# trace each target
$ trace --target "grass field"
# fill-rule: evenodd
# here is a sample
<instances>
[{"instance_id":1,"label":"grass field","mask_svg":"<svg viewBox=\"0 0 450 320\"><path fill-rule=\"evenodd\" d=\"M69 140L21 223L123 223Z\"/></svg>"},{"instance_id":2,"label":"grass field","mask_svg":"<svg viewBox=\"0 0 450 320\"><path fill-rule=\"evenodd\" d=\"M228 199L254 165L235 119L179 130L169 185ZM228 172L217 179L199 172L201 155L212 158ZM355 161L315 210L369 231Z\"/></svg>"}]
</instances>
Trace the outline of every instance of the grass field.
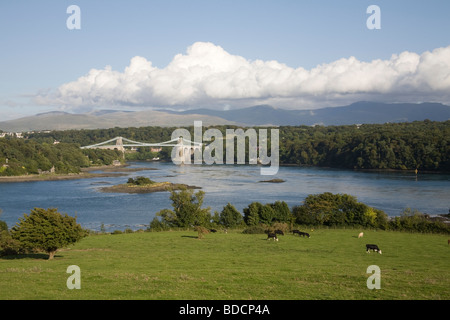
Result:
<instances>
[{"instance_id":1,"label":"grass field","mask_svg":"<svg viewBox=\"0 0 450 320\"><path fill-rule=\"evenodd\" d=\"M204 239L197 239L197 233L192 231L147 232L113 235L98 235L85 238L75 245L57 252L54 260L47 260L47 255L43 254L0 258L0 299L143 299L176 300L186 299L221 300L289 300L312 299L354 300L379 299L385 300L404 299L450 300L450 248L447 243L448 236L365 230L363 239L356 238L360 230L342 229L319 229L310 232L312 238L302 238L289 234L280 237L278 242L268 241L263 234L250 235L237 232L207 234ZM66 272L69 265L78 265L81 271L81 289L68 290L66 283L70 274ZM378 265L381 271L381 289L367 289L367 280L372 274L366 272L369 265ZM365 252L365 243L376 243L381 249L383 254Z\"/></svg>"}]
</instances>

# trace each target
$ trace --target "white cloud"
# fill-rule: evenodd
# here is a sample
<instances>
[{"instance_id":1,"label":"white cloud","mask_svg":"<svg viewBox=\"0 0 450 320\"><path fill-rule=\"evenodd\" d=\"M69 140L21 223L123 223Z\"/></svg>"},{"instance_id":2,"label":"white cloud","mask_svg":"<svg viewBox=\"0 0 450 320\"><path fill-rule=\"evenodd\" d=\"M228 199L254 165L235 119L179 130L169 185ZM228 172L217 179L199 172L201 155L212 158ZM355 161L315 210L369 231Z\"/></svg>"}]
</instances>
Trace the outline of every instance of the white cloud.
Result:
<instances>
[{"instance_id":1,"label":"white cloud","mask_svg":"<svg viewBox=\"0 0 450 320\"><path fill-rule=\"evenodd\" d=\"M220 47L211 43L197 42L188 48L186 54L177 54L166 68L156 68L146 58L137 56L131 59L129 66L122 72L115 71L108 65L103 70L92 69L84 76L72 82L64 84L50 93L38 95L35 99L37 103L64 106L70 108L84 106L171 106L181 105L197 107L202 105L223 107L229 105L267 103L287 107L310 107L336 104L342 101L350 102L370 98L382 99L387 96L390 100L412 100L450 102L450 46L419 54L407 51L393 55L389 60L359 61L356 57L343 58L328 64L322 64L310 70L299 68L295 69L276 61L247 60L243 57L230 54Z\"/></svg>"}]
</instances>

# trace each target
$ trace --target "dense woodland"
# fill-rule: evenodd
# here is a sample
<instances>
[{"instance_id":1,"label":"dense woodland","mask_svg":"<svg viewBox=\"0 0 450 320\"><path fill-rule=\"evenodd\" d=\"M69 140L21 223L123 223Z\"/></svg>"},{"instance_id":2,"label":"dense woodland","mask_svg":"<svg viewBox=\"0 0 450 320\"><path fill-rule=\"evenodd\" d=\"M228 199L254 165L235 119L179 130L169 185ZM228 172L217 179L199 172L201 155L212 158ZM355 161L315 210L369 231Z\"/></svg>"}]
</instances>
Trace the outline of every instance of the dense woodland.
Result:
<instances>
[{"instance_id":1,"label":"dense woodland","mask_svg":"<svg viewBox=\"0 0 450 320\"><path fill-rule=\"evenodd\" d=\"M71 143L61 143L57 144L14 138L4 138L0 140L0 176L13 176L31 174L48 173L53 172L57 174L79 173L81 169L95 165L108 165L112 164L114 160L119 160L123 158L121 152L113 150L101 150L97 149L83 150L76 145Z\"/></svg>"},{"instance_id":2,"label":"dense woodland","mask_svg":"<svg viewBox=\"0 0 450 320\"><path fill-rule=\"evenodd\" d=\"M280 141L279 151L281 165L296 165L329 167L351 169L384 169L450 172L450 121L438 122L426 120L418 122L336 126L278 126ZM81 150L77 147L98 143L120 136L137 141L153 143L171 140L172 132L178 128L168 127L136 127L107 129L54 131L47 133L39 133L25 134L25 139L6 138L0 139L0 166L5 163L5 158L9 159L10 169L1 169L0 175L11 174L12 164L17 163L14 173L23 174L22 166L26 168L27 172L34 173L40 170L48 170L54 165L58 172L72 172L91 164L107 164L120 157L117 152L101 150ZM148 148L140 148L135 152L126 154L127 160L145 160L158 156L163 160L170 160L171 148L166 147L157 155ZM213 126L225 135L225 130L239 128L231 126ZM194 127L187 128L194 138ZM56 141L61 144L52 145Z\"/></svg>"},{"instance_id":3,"label":"dense woodland","mask_svg":"<svg viewBox=\"0 0 450 320\"><path fill-rule=\"evenodd\" d=\"M281 143L280 152L280 163L291 164L334 167L339 168L372 169L388 169L438 171L450 171L450 121L440 122L426 121L421 122L384 124L380 125L343 126L317 127L280 127L280 134Z\"/></svg>"}]
</instances>

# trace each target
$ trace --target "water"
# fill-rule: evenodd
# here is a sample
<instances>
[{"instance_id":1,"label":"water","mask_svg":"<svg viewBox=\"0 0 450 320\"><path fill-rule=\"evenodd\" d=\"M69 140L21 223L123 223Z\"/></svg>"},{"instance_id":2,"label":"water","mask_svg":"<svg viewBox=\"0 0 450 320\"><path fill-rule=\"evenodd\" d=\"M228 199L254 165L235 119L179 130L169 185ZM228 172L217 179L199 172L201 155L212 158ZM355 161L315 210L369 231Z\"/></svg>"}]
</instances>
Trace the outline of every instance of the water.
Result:
<instances>
[{"instance_id":1,"label":"water","mask_svg":"<svg viewBox=\"0 0 450 320\"><path fill-rule=\"evenodd\" d=\"M147 170L129 173L125 176L61 181L50 181L11 183L0 183L0 207L3 211L0 220L6 221L9 227L14 226L23 215L35 207L47 208L55 207L61 212L77 217L77 221L85 228L99 231L102 223L107 231L130 229L136 230L146 228L157 212L166 208L171 208L170 192L159 192L143 194L102 193L99 188L127 182L130 177L145 176L157 181L165 181L200 186L205 193L204 207L211 206L211 212L220 211L229 202L241 211L252 202L270 203L280 200L285 201L291 208L296 205L300 205L307 195L326 192L350 194L357 197L359 201L384 211L390 216L399 215L407 207L431 214L448 213L450 206L450 174L420 174L392 172L360 172L347 170L295 167L280 167L277 176L260 176L260 166L242 165L193 165L177 166L172 163L152 162L133 162L129 168L154 168L158 170ZM284 183L264 183L260 181L275 178L284 179Z\"/></svg>"}]
</instances>

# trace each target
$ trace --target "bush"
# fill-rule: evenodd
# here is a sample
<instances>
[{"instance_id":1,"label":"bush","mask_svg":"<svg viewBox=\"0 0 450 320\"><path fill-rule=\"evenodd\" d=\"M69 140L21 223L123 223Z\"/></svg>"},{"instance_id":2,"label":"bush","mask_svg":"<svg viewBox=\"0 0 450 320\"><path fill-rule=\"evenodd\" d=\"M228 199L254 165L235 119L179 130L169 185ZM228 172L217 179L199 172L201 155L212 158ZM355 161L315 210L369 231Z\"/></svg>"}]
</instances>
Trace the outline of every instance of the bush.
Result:
<instances>
[{"instance_id":1,"label":"bush","mask_svg":"<svg viewBox=\"0 0 450 320\"><path fill-rule=\"evenodd\" d=\"M450 226L446 224L441 221L436 220L432 220L429 216L418 211L407 208L403 211L401 216L393 218L389 223L389 229L397 231L419 232L426 233L441 233L450 234Z\"/></svg>"},{"instance_id":2,"label":"bush","mask_svg":"<svg viewBox=\"0 0 450 320\"><path fill-rule=\"evenodd\" d=\"M150 223L149 228L148 230L152 232L165 231L169 230L170 228L170 226L165 223L161 222L156 216Z\"/></svg>"},{"instance_id":3,"label":"bush","mask_svg":"<svg viewBox=\"0 0 450 320\"><path fill-rule=\"evenodd\" d=\"M154 184L155 182L148 178L141 176L140 176L135 179L131 178L128 179L127 183L129 184L141 186L143 185Z\"/></svg>"},{"instance_id":4,"label":"bush","mask_svg":"<svg viewBox=\"0 0 450 320\"><path fill-rule=\"evenodd\" d=\"M244 229L242 233L247 234L261 234L268 233L266 232L268 228L267 225L261 224L257 224L259 225L254 225L247 227L249 228Z\"/></svg>"},{"instance_id":5,"label":"bush","mask_svg":"<svg viewBox=\"0 0 450 320\"><path fill-rule=\"evenodd\" d=\"M270 231L280 230L284 233L286 233L288 232L290 228L288 224L286 223L276 222L271 226Z\"/></svg>"},{"instance_id":6,"label":"bush","mask_svg":"<svg viewBox=\"0 0 450 320\"><path fill-rule=\"evenodd\" d=\"M209 233L210 231L206 228L202 226L196 226L195 225L194 230L198 232L198 239L202 239L204 236L204 235Z\"/></svg>"},{"instance_id":7,"label":"bush","mask_svg":"<svg viewBox=\"0 0 450 320\"><path fill-rule=\"evenodd\" d=\"M7 225L5 221L1 221L0 219L0 232L3 231L8 231L8 229ZM1 210L0 212L1 214Z\"/></svg>"},{"instance_id":8,"label":"bush","mask_svg":"<svg viewBox=\"0 0 450 320\"><path fill-rule=\"evenodd\" d=\"M4 230L0 231L0 256L13 255L22 254L20 253L25 253L25 251L21 245L19 241L13 239L7 230Z\"/></svg>"}]
</instances>

